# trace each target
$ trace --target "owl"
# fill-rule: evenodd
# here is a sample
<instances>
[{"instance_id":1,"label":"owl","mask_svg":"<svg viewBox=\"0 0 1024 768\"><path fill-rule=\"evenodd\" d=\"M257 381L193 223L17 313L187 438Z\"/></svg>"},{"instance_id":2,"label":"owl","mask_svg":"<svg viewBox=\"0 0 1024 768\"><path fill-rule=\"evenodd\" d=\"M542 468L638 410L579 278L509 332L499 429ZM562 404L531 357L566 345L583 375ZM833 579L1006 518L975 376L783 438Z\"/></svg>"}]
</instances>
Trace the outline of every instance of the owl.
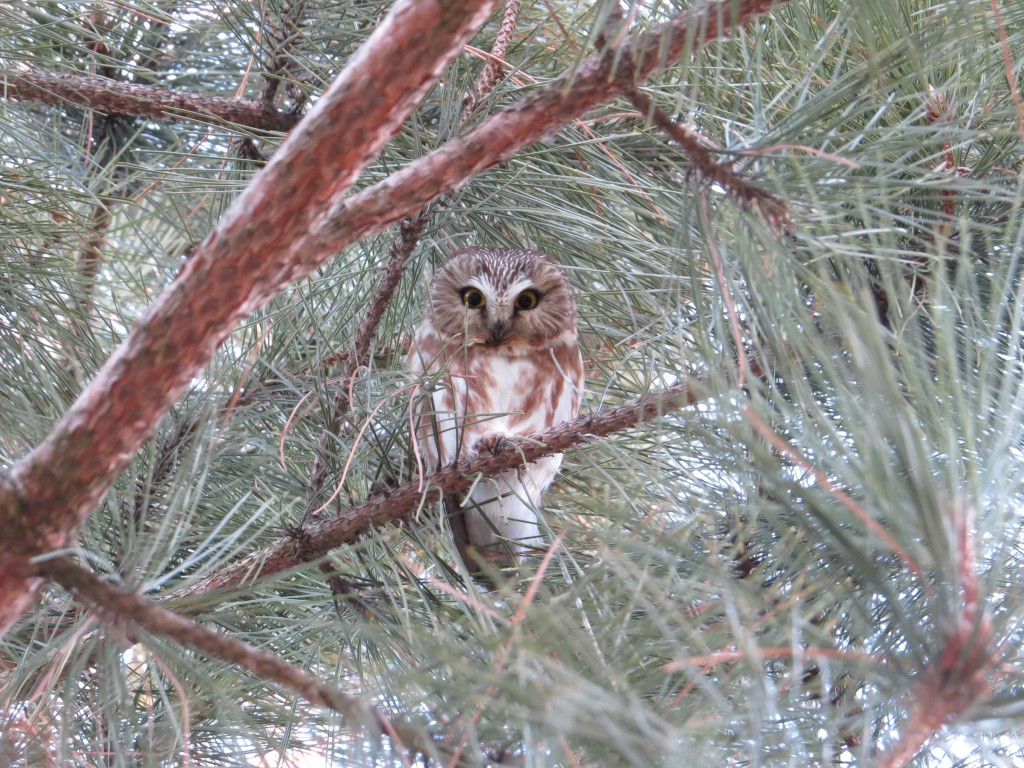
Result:
<instances>
[{"instance_id":1,"label":"owl","mask_svg":"<svg viewBox=\"0 0 1024 768\"><path fill-rule=\"evenodd\" d=\"M562 270L545 254L531 250L472 247L453 252L430 282L428 303L408 355L409 372L425 381L414 433L425 472L494 448L505 438L532 435L577 415L584 382L583 363L577 337L577 312L571 288ZM559 453L479 482L464 496L446 499L456 544L467 567L475 573L483 561L502 567L514 564L518 556L542 546L538 513L542 497L562 462Z\"/></svg>"}]
</instances>

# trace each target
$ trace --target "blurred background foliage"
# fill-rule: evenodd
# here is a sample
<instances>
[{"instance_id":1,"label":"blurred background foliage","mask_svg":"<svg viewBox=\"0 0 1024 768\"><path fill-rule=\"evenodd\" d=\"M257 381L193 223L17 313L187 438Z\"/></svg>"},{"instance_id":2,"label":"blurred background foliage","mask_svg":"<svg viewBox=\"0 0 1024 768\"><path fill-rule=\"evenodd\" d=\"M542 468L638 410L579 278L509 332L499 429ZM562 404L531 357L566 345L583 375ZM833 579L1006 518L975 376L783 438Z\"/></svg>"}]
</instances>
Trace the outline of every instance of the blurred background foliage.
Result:
<instances>
[{"instance_id":1,"label":"blurred background foliage","mask_svg":"<svg viewBox=\"0 0 1024 768\"><path fill-rule=\"evenodd\" d=\"M561 544L541 574L533 560L493 593L463 584L434 509L333 552L330 561L348 591L334 598L316 564L232 590L179 600L180 591L295 528L344 359L397 234L389 231L352 246L241 325L82 529L81 548L95 568L215 629L237 635L463 747L465 760L526 765L854 765L881 759L915 723L952 628L964 620L965 571L975 569L994 631L987 693L913 758L917 766L1024 766L1021 638L1024 607L1021 296L1024 4L1002 0L795 0L647 82L645 93L790 214L781 228L692 171L691 159L622 98L589 113L430 207L427 226L353 391L352 409L326 455L341 508L410 476L406 353L433 269L457 246L530 246L554 255L576 286L587 371L588 413L696 375L711 396L697 406L571 451L546 501L546 521ZM285 136L200 120L178 122L0 99L0 455L8 465L37 444ZM253 676L158 637L117 632L53 588L2 642L0 765L403 765L414 759ZM266 98L298 115L334 78L389 7L378 0L42 2L0 4L0 67L11 73L30 67L227 97ZM501 82L466 118L473 125L592 54L610 4L524 0ZM359 182L368 186L451 139L482 60L467 49ZM681 12L685 3L648 1L621 7L635 31ZM498 30L498 13L471 44L487 52Z\"/></svg>"}]
</instances>

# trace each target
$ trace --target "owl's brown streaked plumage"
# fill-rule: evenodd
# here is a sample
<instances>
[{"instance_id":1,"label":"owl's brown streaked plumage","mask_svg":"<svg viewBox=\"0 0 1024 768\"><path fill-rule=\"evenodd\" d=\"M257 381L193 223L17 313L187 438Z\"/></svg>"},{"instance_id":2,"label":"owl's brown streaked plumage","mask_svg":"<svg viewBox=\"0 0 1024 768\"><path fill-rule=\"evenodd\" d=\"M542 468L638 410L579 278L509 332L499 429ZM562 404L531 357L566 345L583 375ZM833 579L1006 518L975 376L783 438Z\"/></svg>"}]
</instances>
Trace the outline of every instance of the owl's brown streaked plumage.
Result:
<instances>
[{"instance_id":1,"label":"owl's brown streaked plumage","mask_svg":"<svg viewBox=\"0 0 1024 768\"><path fill-rule=\"evenodd\" d=\"M583 384L583 364L577 341L577 313L570 285L557 265L542 252L516 249L466 248L456 252L442 265L430 284L429 302L409 353L408 367L417 376L436 376L419 412L415 438L428 473L457 459L470 457L504 437L534 434L578 414ZM542 495L552 481L563 458L558 454L480 482L460 502L465 514L465 543L457 540L464 557L476 557L502 566L514 563L514 555L542 546L538 513Z\"/></svg>"}]
</instances>

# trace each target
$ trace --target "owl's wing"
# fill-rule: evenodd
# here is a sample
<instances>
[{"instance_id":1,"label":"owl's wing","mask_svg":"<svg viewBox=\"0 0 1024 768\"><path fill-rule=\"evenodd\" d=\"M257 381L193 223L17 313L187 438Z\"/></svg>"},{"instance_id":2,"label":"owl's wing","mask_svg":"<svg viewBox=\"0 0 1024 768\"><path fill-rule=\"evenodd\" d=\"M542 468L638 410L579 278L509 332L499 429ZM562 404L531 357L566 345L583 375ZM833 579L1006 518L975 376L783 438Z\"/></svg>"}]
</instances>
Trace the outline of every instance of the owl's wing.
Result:
<instances>
[{"instance_id":1,"label":"owl's wing","mask_svg":"<svg viewBox=\"0 0 1024 768\"><path fill-rule=\"evenodd\" d=\"M553 350L552 355L559 374L564 377L568 385L562 390L562 394L556 406L554 417L550 426L561 421L573 419L578 415L585 382L584 365L581 351L576 343L569 345L561 345Z\"/></svg>"},{"instance_id":2,"label":"owl's wing","mask_svg":"<svg viewBox=\"0 0 1024 768\"><path fill-rule=\"evenodd\" d=\"M408 354L407 369L420 386L414 393L411 405L411 428L419 455L418 461L424 474L430 474L439 467L441 454L437 418L437 399L445 383L432 376L442 371L444 362L441 358L442 347L436 332L428 321L424 321L416 333Z\"/></svg>"},{"instance_id":3,"label":"owl's wing","mask_svg":"<svg viewBox=\"0 0 1024 768\"><path fill-rule=\"evenodd\" d=\"M412 427L424 474L431 474L439 468L442 458L446 453L442 444L442 429L451 427L444 418L438 418L438 411L451 408L450 391L446 391L447 377L442 376L434 381L429 379L444 372L445 362L442 355L442 344L432 326L424 323L418 331L408 354L407 368L412 375L423 382L423 390L416 395L412 408ZM469 550L469 540L464 512L461 506L461 496L456 494L445 494L442 499L442 511L447 522L459 556L471 574L477 572L478 567Z\"/></svg>"}]
</instances>

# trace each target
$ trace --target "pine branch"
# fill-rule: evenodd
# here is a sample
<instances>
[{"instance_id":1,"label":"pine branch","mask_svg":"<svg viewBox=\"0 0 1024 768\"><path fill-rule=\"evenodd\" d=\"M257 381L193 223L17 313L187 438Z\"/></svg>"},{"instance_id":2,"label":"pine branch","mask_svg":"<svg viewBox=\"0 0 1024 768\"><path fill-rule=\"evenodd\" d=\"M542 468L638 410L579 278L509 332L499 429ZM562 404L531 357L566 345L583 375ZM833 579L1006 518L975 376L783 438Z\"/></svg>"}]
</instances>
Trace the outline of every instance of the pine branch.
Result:
<instances>
[{"instance_id":1,"label":"pine branch","mask_svg":"<svg viewBox=\"0 0 1024 768\"><path fill-rule=\"evenodd\" d=\"M720 163L715 161L706 147L689 131L677 123L649 97L634 85L625 85L623 91L640 113L665 133L685 151L700 177L719 184L735 199L745 206L755 204L775 230L779 231L788 220L787 207L781 199L757 187L737 172L730 163Z\"/></svg>"},{"instance_id":2,"label":"pine branch","mask_svg":"<svg viewBox=\"0 0 1024 768\"><path fill-rule=\"evenodd\" d=\"M464 491L473 484L478 476L491 477L501 472L603 437L632 428L643 422L700 402L708 397L696 381L669 387L647 396L557 425L537 435L504 443L494 450L450 465L419 481L412 481L391 491L379 494L329 519L309 521L274 545L251 554L234 564L174 595L168 599L189 597L245 583L258 576L269 576L310 561L341 545L353 542L369 530L407 519L418 509L426 496L437 496Z\"/></svg>"},{"instance_id":3,"label":"pine branch","mask_svg":"<svg viewBox=\"0 0 1024 768\"><path fill-rule=\"evenodd\" d=\"M287 132L299 122L299 116L277 111L271 104L253 100L234 99L190 93L160 86L120 82L105 77L48 72L30 67L26 69L0 71L0 94L8 99L61 105L67 103L109 114L117 113L153 119L186 120L200 122L212 121L265 131Z\"/></svg>"},{"instance_id":4,"label":"pine branch","mask_svg":"<svg viewBox=\"0 0 1024 768\"><path fill-rule=\"evenodd\" d=\"M64 546L82 519L93 510L115 477L156 427L159 420L239 321L310 269L290 250L331 198L345 193L394 133L493 7L493 0L457 0L438 5L405 0L397 3L260 175L238 199L218 225L44 441L0 477L0 529L6 542L17 542L17 554L0 551L0 610L0 629L6 629L30 603L32 591L14 585L28 582L27 557ZM325 252L316 255L321 262L330 255Z\"/></svg>"},{"instance_id":5,"label":"pine branch","mask_svg":"<svg viewBox=\"0 0 1024 768\"><path fill-rule=\"evenodd\" d=\"M372 735L384 734L399 752L411 751L427 756L448 752L441 743L408 723L390 718L364 698L349 694L281 658L228 635L216 632L155 605L139 595L98 577L66 556L41 560L36 567L40 575L56 582L94 609L106 624L116 627L126 619L155 636L171 638L202 653L237 665L296 694L312 705L329 709L343 716L360 729L372 729ZM463 760L462 763L478 764L479 760Z\"/></svg>"}]
</instances>

